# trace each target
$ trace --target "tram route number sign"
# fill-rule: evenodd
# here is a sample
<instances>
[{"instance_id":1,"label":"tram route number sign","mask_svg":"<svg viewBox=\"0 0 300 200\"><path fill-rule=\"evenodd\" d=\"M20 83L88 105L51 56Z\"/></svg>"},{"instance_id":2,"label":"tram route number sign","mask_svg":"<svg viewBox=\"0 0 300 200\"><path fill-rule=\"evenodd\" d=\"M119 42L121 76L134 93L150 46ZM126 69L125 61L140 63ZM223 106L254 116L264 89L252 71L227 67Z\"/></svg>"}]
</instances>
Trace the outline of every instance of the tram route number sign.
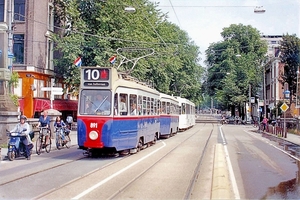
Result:
<instances>
[{"instance_id":1,"label":"tram route number sign","mask_svg":"<svg viewBox=\"0 0 300 200\"><path fill-rule=\"evenodd\" d=\"M109 80L109 69L105 68L86 68L85 70L84 68L84 73L83 78L84 76L84 81L90 81L94 83L98 82L99 81L105 81ZM95 84L94 86L96 86Z\"/></svg>"},{"instance_id":2,"label":"tram route number sign","mask_svg":"<svg viewBox=\"0 0 300 200\"><path fill-rule=\"evenodd\" d=\"M285 112L288 110L289 106L285 103L283 103L280 108L281 108L282 111Z\"/></svg>"}]
</instances>

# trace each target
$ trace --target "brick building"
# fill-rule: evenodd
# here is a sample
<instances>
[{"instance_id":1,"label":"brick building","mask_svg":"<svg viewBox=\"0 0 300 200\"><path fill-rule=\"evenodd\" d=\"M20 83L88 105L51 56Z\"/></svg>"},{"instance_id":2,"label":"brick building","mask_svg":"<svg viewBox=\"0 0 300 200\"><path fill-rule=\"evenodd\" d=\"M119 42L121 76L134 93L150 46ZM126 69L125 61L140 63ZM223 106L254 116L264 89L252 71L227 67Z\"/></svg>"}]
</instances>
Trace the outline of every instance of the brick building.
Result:
<instances>
[{"instance_id":1,"label":"brick building","mask_svg":"<svg viewBox=\"0 0 300 200\"><path fill-rule=\"evenodd\" d=\"M55 73L53 61L53 43L49 37L50 33L54 31L54 13L53 0L0 0L0 23L8 23L7 18L8 10L8 4L11 3L13 16L12 18L13 50L14 59L12 65L12 71L18 72L19 76L19 86L14 89L14 94L19 96L20 111L28 117L35 117L39 116L41 111L50 108L50 92L46 91L42 91L42 87L51 87L51 80L55 81L55 87L59 87L64 88L62 80L58 79ZM63 113L63 117L71 113L76 119L77 104L77 100L68 99L66 94L62 95L54 95L53 108Z\"/></svg>"}]
</instances>

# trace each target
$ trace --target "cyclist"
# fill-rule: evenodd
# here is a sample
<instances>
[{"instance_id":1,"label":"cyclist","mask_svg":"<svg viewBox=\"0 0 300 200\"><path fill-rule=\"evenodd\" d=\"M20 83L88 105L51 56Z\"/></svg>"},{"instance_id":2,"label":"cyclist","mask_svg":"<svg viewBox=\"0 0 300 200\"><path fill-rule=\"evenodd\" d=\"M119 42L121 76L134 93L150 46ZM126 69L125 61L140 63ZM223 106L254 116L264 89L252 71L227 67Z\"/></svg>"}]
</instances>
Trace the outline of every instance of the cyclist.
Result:
<instances>
[{"instance_id":1,"label":"cyclist","mask_svg":"<svg viewBox=\"0 0 300 200\"><path fill-rule=\"evenodd\" d=\"M22 135L21 140L23 144L24 144L26 153L25 157L29 160L31 159L31 149L33 148L33 144L31 140L31 138L29 134L31 133L29 124L26 122L27 118L25 115L21 115L20 118L20 123L17 124L13 130L10 131L13 132L22 132L23 137ZM26 131L22 131L25 129L26 129Z\"/></svg>"},{"instance_id":2,"label":"cyclist","mask_svg":"<svg viewBox=\"0 0 300 200\"><path fill-rule=\"evenodd\" d=\"M54 126L56 129L59 128L66 128L66 125L64 121L62 120L61 119L59 116L57 116L55 122L54 121ZM63 146L66 142L64 133L62 134L61 135L63 141L63 145L62 143Z\"/></svg>"},{"instance_id":3,"label":"cyclist","mask_svg":"<svg viewBox=\"0 0 300 200\"><path fill-rule=\"evenodd\" d=\"M48 115L48 111L44 110L43 113L43 114L44 115L40 116L39 121L37 127L44 127L48 129L48 133L50 131L50 120L51 120L49 116ZM45 137L45 144L43 144L44 148L49 142L48 143L49 139L49 135L47 134Z\"/></svg>"}]
</instances>

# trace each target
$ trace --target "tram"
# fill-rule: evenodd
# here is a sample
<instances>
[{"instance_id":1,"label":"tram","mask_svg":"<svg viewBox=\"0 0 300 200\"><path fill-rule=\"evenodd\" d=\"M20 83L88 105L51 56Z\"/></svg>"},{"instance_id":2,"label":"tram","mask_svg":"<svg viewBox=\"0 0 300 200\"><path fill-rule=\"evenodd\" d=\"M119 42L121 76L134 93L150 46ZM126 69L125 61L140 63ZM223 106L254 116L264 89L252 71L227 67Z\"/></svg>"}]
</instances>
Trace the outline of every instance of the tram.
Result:
<instances>
[{"instance_id":1,"label":"tram","mask_svg":"<svg viewBox=\"0 0 300 200\"><path fill-rule=\"evenodd\" d=\"M166 94L160 93L160 137L163 138L168 138L172 136L178 132L179 128L179 104L178 100L174 97Z\"/></svg>"},{"instance_id":2,"label":"tram","mask_svg":"<svg viewBox=\"0 0 300 200\"><path fill-rule=\"evenodd\" d=\"M119 73L114 67L101 67L96 66L92 67L81 67L81 85L79 93L77 124L78 144L80 149L88 150L89 154L101 150L118 152L130 150L130 153L134 153L149 145L155 143L159 136L160 128L159 102L160 94L158 91L125 74Z\"/></svg>"},{"instance_id":3,"label":"tram","mask_svg":"<svg viewBox=\"0 0 300 200\"><path fill-rule=\"evenodd\" d=\"M182 131L186 130L194 126L195 124L196 117L195 116L195 104L189 100L184 98L178 97L176 97L179 103L179 130Z\"/></svg>"}]
</instances>

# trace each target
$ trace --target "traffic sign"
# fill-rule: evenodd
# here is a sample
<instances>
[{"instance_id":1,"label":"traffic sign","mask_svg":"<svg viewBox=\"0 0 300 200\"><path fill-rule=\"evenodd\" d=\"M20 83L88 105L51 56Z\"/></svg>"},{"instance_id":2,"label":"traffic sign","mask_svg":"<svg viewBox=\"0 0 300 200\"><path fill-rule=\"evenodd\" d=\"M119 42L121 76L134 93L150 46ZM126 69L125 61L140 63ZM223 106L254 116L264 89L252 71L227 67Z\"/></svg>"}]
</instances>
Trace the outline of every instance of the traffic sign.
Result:
<instances>
[{"instance_id":1,"label":"traffic sign","mask_svg":"<svg viewBox=\"0 0 300 200\"><path fill-rule=\"evenodd\" d=\"M288 111L289 106L285 103L283 103L280 108L282 108L280 109L284 112L286 112L287 109Z\"/></svg>"},{"instance_id":2,"label":"traffic sign","mask_svg":"<svg viewBox=\"0 0 300 200\"><path fill-rule=\"evenodd\" d=\"M63 88L55 87L43 87L42 86L41 91L47 91L58 92L62 92L63 90Z\"/></svg>"}]
</instances>

